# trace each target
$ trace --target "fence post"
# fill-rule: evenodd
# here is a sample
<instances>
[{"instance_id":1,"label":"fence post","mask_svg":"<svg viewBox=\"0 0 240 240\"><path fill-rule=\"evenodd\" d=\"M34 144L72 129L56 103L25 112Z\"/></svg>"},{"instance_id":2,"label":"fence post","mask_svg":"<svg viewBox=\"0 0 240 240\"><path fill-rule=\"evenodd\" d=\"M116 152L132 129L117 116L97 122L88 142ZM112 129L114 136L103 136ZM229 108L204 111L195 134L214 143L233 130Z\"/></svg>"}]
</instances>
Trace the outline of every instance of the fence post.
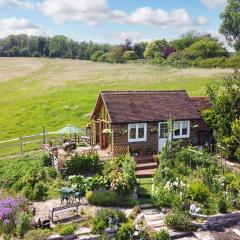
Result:
<instances>
[{"instance_id":1,"label":"fence post","mask_svg":"<svg viewBox=\"0 0 240 240\"><path fill-rule=\"evenodd\" d=\"M23 145L22 138L21 135L19 139L20 141L20 154L23 154Z\"/></svg>"},{"instance_id":2,"label":"fence post","mask_svg":"<svg viewBox=\"0 0 240 240\"><path fill-rule=\"evenodd\" d=\"M42 127L43 131L43 144L47 143L46 142L45 128L44 126Z\"/></svg>"}]
</instances>

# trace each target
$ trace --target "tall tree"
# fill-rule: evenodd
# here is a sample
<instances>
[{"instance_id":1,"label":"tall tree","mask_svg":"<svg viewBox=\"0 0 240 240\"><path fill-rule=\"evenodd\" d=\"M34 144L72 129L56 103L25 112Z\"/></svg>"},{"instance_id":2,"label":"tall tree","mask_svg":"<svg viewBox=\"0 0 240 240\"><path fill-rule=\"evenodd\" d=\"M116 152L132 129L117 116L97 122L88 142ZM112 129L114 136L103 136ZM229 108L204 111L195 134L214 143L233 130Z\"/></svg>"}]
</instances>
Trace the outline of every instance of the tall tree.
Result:
<instances>
[{"instance_id":1,"label":"tall tree","mask_svg":"<svg viewBox=\"0 0 240 240\"><path fill-rule=\"evenodd\" d=\"M227 6L226 6L225 10L221 13L220 18L222 19L222 23L219 30L226 38L230 45L234 47L237 51L240 51L240 0L228 0Z\"/></svg>"}]
</instances>

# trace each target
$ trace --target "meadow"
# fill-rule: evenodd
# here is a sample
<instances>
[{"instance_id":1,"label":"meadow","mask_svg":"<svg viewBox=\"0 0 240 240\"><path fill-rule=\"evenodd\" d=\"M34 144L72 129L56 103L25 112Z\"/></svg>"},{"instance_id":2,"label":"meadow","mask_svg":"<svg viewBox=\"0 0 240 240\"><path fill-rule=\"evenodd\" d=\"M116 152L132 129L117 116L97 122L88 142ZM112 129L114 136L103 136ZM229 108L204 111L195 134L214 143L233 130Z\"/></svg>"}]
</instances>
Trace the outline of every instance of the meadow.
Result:
<instances>
[{"instance_id":1,"label":"meadow","mask_svg":"<svg viewBox=\"0 0 240 240\"><path fill-rule=\"evenodd\" d=\"M85 127L90 118L97 96L101 90L161 90L186 89L191 96L200 96L206 94L206 85L214 81L218 81L227 73L233 71L228 69L199 69L193 68L181 69L177 69L169 67L162 67L146 63L111 64L105 63L95 63L88 61L60 59L26 58L0 58L0 140L4 140L41 132L43 125L49 131L55 131L70 123L80 127Z\"/></svg>"}]
</instances>

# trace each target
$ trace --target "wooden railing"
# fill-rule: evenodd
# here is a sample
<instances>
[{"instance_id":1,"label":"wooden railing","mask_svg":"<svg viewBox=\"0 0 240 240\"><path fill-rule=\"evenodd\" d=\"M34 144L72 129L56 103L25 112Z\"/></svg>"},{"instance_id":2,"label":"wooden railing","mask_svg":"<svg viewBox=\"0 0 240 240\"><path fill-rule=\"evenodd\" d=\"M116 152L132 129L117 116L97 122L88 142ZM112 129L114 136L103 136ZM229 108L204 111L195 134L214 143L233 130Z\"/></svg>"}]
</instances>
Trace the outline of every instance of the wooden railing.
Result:
<instances>
[{"instance_id":1,"label":"wooden railing","mask_svg":"<svg viewBox=\"0 0 240 240\"><path fill-rule=\"evenodd\" d=\"M114 157L122 155L124 156L129 154L130 153L129 148L129 146L114 146L113 149L113 153Z\"/></svg>"}]
</instances>

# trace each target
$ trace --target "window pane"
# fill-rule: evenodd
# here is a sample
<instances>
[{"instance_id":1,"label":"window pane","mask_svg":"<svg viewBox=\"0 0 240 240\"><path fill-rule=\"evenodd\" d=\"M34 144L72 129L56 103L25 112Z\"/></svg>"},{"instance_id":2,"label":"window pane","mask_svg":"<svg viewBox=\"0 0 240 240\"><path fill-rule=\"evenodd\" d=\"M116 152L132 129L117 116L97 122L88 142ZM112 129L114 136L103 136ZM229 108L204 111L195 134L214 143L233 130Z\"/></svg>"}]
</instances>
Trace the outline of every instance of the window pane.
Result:
<instances>
[{"instance_id":1,"label":"window pane","mask_svg":"<svg viewBox=\"0 0 240 240\"><path fill-rule=\"evenodd\" d=\"M142 138L140 139L144 138L144 126L140 128L139 126L138 131L138 138Z\"/></svg>"},{"instance_id":2,"label":"window pane","mask_svg":"<svg viewBox=\"0 0 240 240\"><path fill-rule=\"evenodd\" d=\"M130 139L136 139L136 124L135 126L133 125L131 126L130 127Z\"/></svg>"},{"instance_id":3,"label":"window pane","mask_svg":"<svg viewBox=\"0 0 240 240\"><path fill-rule=\"evenodd\" d=\"M182 122L182 135L188 135L188 123L189 122L186 121Z\"/></svg>"},{"instance_id":4,"label":"window pane","mask_svg":"<svg viewBox=\"0 0 240 240\"><path fill-rule=\"evenodd\" d=\"M174 135L176 136L180 136L180 122L174 122Z\"/></svg>"}]
</instances>

